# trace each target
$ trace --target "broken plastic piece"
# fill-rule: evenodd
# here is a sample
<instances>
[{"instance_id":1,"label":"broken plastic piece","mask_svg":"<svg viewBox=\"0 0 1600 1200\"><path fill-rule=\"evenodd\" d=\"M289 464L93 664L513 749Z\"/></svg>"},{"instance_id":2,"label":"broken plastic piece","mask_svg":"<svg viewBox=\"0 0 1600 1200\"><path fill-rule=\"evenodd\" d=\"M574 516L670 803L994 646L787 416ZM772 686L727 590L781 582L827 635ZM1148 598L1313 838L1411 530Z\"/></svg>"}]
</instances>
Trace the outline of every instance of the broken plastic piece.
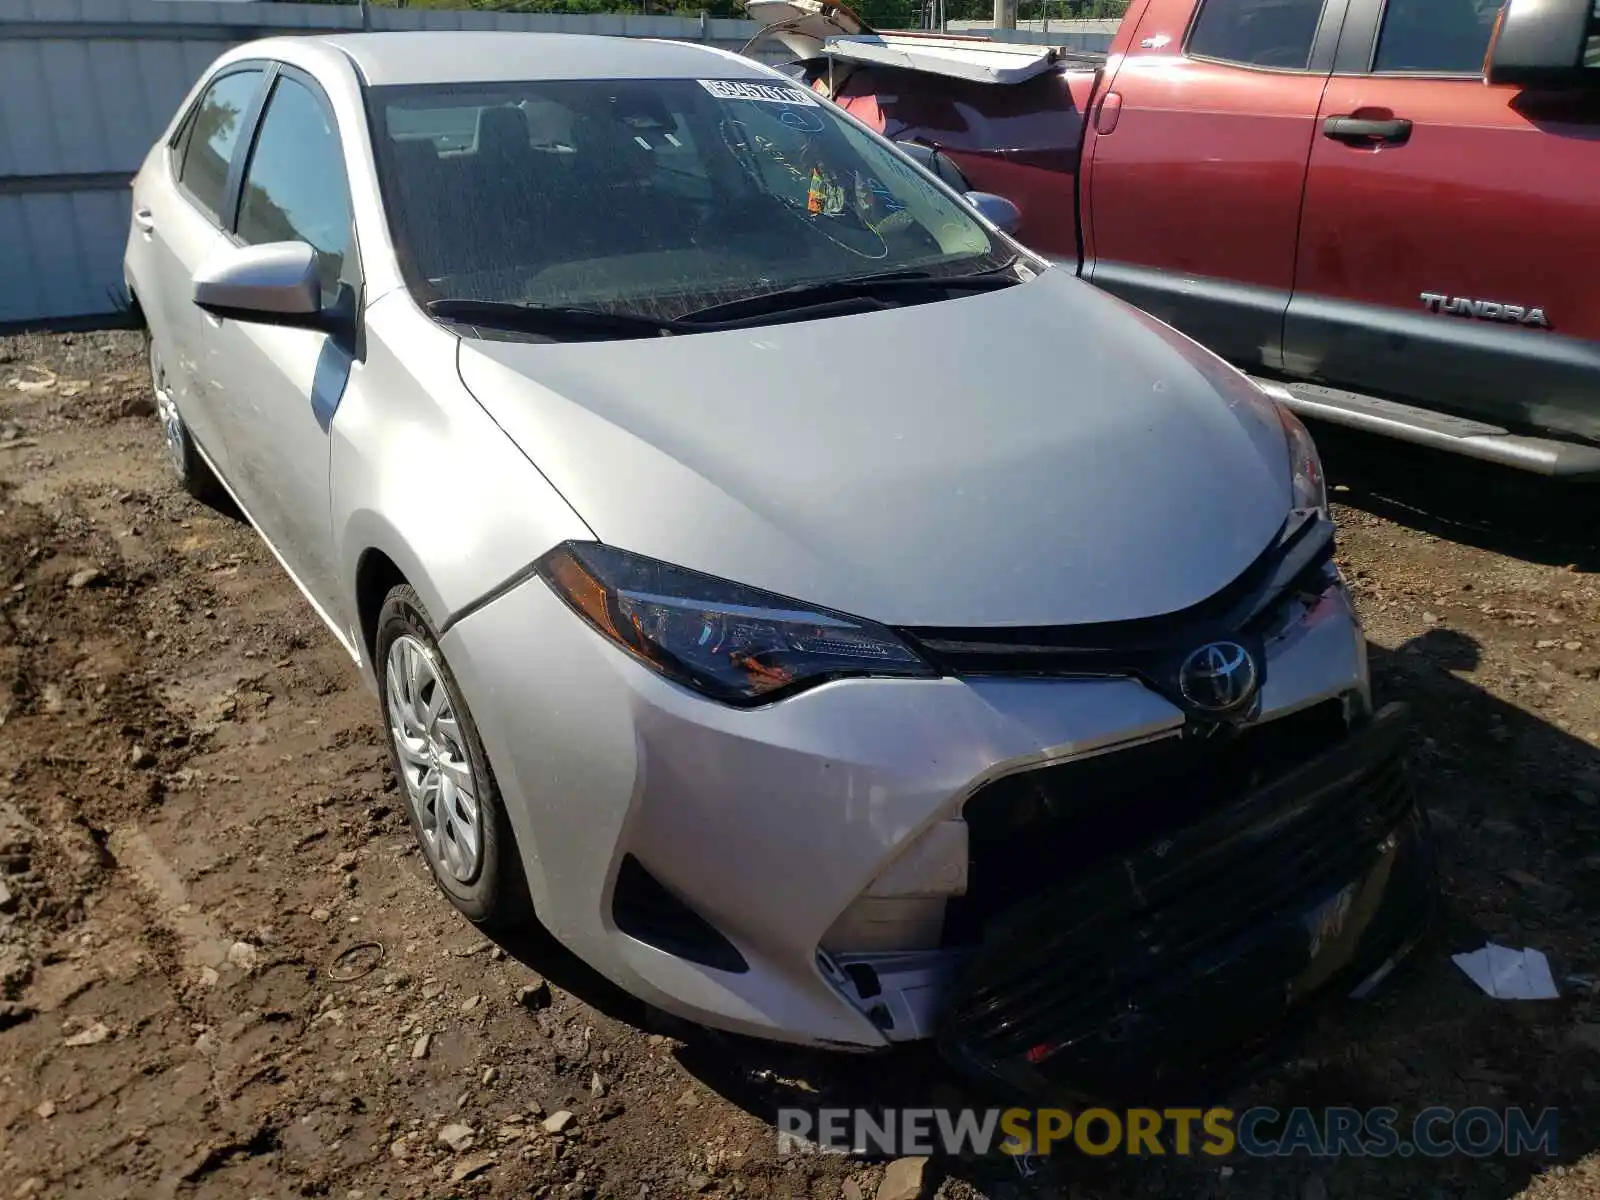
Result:
<instances>
[{"instance_id":1,"label":"broken plastic piece","mask_svg":"<svg viewBox=\"0 0 1600 1200\"><path fill-rule=\"evenodd\" d=\"M1559 997L1546 956L1540 950L1529 948L1514 950L1491 943L1478 950L1452 956L1452 960L1489 996L1497 999L1516 1000L1554 999Z\"/></svg>"}]
</instances>

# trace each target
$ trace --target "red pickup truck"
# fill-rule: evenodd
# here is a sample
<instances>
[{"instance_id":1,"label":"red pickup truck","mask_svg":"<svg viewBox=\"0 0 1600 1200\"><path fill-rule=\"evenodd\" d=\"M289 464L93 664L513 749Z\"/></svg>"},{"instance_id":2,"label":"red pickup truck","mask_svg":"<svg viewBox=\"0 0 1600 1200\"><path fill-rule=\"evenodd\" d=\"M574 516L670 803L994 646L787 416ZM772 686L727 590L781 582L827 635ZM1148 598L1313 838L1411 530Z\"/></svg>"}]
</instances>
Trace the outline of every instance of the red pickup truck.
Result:
<instances>
[{"instance_id":1,"label":"red pickup truck","mask_svg":"<svg viewBox=\"0 0 1600 1200\"><path fill-rule=\"evenodd\" d=\"M1258 378L1301 413L1553 476L1600 478L1600 35L1600 0L1295 0L1132 0L1105 53L916 34L876 34L830 0L751 0L748 7L790 46L798 76L895 140L920 145L922 158L958 186L1001 194L1020 207L1022 240L1187 333Z\"/></svg>"}]
</instances>

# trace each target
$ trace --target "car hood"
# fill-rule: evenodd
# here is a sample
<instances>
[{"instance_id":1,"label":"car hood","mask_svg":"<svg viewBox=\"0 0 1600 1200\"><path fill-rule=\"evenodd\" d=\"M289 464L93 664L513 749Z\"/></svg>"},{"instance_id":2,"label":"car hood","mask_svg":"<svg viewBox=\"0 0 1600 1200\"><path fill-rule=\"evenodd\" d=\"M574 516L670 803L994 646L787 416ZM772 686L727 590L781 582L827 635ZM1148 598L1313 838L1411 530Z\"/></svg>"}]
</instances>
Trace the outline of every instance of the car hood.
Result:
<instances>
[{"instance_id":1,"label":"car hood","mask_svg":"<svg viewBox=\"0 0 1600 1200\"><path fill-rule=\"evenodd\" d=\"M892 624L956 626L1087 623L1147 617L1184 609L1223 588L1260 554L1283 523L1291 499L1286 439L1272 407L1241 375L1161 323L1053 268L1026 285L944 301L848 316L693 335L603 342L545 343L467 338L460 342L459 367L464 384L604 543L807 602Z\"/></svg>"}]
</instances>

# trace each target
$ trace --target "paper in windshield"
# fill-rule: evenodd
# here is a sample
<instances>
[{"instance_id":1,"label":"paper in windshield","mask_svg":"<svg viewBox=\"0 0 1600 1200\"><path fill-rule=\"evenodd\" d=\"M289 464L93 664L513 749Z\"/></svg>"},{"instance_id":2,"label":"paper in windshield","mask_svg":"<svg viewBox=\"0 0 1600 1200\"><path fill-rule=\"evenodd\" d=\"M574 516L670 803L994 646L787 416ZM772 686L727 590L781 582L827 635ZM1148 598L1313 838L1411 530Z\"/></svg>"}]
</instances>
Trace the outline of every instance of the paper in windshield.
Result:
<instances>
[{"instance_id":1,"label":"paper in windshield","mask_svg":"<svg viewBox=\"0 0 1600 1200\"><path fill-rule=\"evenodd\" d=\"M807 89L796 87L739 80L700 79L696 82L714 97L724 100L741 100L767 103L817 106L817 101Z\"/></svg>"}]
</instances>

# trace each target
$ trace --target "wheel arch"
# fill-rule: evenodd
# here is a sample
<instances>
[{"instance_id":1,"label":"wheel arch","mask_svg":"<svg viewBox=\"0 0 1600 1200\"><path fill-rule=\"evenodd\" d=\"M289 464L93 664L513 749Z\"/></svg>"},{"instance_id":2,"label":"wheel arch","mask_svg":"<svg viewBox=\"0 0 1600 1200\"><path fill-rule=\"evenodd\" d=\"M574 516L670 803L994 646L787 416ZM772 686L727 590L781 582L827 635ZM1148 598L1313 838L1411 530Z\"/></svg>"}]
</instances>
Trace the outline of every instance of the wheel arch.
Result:
<instances>
[{"instance_id":1,"label":"wheel arch","mask_svg":"<svg viewBox=\"0 0 1600 1200\"><path fill-rule=\"evenodd\" d=\"M125 274L123 295L119 298L113 295L113 303L119 307L124 318L132 328L143 331L147 337L150 336L149 322L141 300L130 275Z\"/></svg>"},{"instance_id":2,"label":"wheel arch","mask_svg":"<svg viewBox=\"0 0 1600 1200\"><path fill-rule=\"evenodd\" d=\"M345 545L350 547L348 576L353 602L350 633L355 637L369 683L376 680L376 667L373 660L378 615L387 594L396 584L408 584L416 591L425 609L424 615L436 629L443 625L450 614L439 587L406 540L386 518L368 510L352 514L345 535Z\"/></svg>"},{"instance_id":3,"label":"wheel arch","mask_svg":"<svg viewBox=\"0 0 1600 1200\"><path fill-rule=\"evenodd\" d=\"M361 651L372 670L376 672L375 655L378 618L385 599L394 588L411 582L404 572L388 553L378 547L368 547L358 558L355 583L356 609Z\"/></svg>"},{"instance_id":4,"label":"wheel arch","mask_svg":"<svg viewBox=\"0 0 1600 1200\"><path fill-rule=\"evenodd\" d=\"M365 514L373 520L374 536L355 557L354 592L359 645L368 682L377 691L381 686L376 644L379 621L386 599L396 586L409 585L422 603L426 620L436 632L450 615L438 591L398 533L373 514ZM499 794L508 820L511 845L507 848L517 868L528 904L537 916L543 890L534 874L538 858L523 851L534 846L533 832L522 807L509 802L503 788ZM462 697L478 729L488 770L499 782L479 711L470 695ZM466 684L452 667L451 672L457 687L466 690ZM387 535L377 532L387 527Z\"/></svg>"}]
</instances>

